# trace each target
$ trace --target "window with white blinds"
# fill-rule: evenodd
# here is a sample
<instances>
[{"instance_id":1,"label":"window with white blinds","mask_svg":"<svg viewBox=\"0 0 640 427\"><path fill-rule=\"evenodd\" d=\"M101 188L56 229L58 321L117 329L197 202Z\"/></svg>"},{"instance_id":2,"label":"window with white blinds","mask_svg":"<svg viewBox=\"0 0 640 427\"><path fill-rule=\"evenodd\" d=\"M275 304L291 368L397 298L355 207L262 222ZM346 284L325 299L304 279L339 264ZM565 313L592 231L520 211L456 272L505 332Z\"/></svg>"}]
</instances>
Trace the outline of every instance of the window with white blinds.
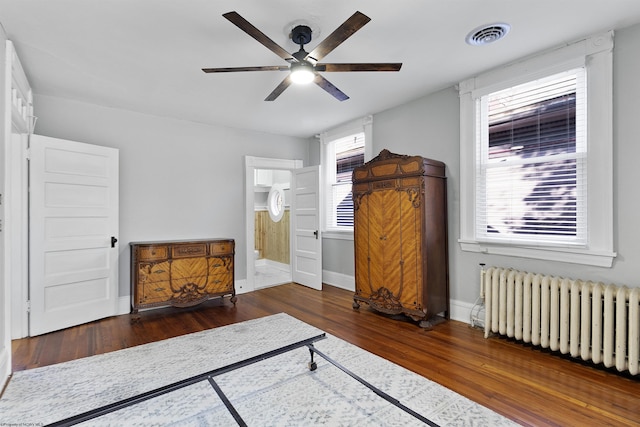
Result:
<instances>
[{"instance_id":1,"label":"window with white blinds","mask_svg":"<svg viewBox=\"0 0 640 427\"><path fill-rule=\"evenodd\" d=\"M587 190L586 85L584 68L577 68L506 89L490 93L477 99L476 150L476 238L480 241L516 242L531 245L587 245Z\"/></svg>"},{"instance_id":2,"label":"window with white blinds","mask_svg":"<svg viewBox=\"0 0 640 427\"><path fill-rule=\"evenodd\" d=\"M353 229L352 177L352 173L354 169L364 163L365 146L365 135L363 131L359 133L340 138L330 142L331 146L331 162L330 175L328 178L330 182L330 194L327 199L328 205L326 210L327 216L327 227L337 229Z\"/></svg>"},{"instance_id":3,"label":"window with white blinds","mask_svg":"<svg viewBox=\"0 0 640 427\"><path fill-rule=\"evenodd\" d=\"M614 32L608 31L528 56L469 78L459 83L460 117L460 250L484 254L611 267L617 254L614 249L613 122L613 66Z\"/></svg>"}]
</instances>

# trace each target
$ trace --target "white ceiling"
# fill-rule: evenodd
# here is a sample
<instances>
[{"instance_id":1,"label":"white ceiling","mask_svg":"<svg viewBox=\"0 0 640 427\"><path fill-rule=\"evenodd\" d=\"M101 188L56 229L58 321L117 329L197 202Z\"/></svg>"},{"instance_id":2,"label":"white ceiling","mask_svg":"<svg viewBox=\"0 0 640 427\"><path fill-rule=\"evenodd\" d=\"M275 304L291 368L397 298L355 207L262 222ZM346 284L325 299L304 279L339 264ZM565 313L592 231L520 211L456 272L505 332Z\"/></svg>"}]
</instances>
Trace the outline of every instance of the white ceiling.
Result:
<instances>
[{"instance_id":1,"label":"white ceiling","mask_svg":"<svg viewBox=\"0 0 640 427\"><path fill-rule=\"evenodd\" d=\"M0 0L0 20L9 39L14 43L35 93L161 116L301 137L308 137L355 118L380 112L439 90L491 68L543 50L610 29L619 29L640 22L640 0L393 0L97 0ZM301 22L314 28L314 39L305 47L308 52L357 10L372 18L370 22L324 58L322 62L403 62L401 72L379 72L323 73L326 78L351 98L341 103L315 85L289 87L275 102L263 100L287 75L280 71L204 74L201 68L276 65L288 64L221 16L234 10L289 52L299 49L287 36L292 27ZM513 27L507 37L491 45L475 47L465 44L465 36L477 26L504 21Z\"/></svg>"}]
</instances>

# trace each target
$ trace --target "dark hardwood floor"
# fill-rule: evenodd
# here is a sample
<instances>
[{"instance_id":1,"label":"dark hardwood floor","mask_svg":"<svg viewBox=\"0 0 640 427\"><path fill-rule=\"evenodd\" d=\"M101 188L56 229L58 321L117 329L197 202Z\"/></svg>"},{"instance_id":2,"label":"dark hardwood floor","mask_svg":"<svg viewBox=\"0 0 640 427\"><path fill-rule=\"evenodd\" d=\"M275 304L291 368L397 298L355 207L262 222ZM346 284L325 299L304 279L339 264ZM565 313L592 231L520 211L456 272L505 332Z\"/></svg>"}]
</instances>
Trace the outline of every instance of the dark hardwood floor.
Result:
<instances>
[{"instance_id":1,"label":"dark hardwood floor","mask_svg":"<svg viewBox=\"0 0 640 427\"><path fill-rule=\"evenodd\" d=\"M352 309L352 293L325 284L323 293L299 285L289 284L240 295L235 307L227 300L214 300L200 306L182 310L160 309L142 312L137 322L134 315L123 315L36 337L13 341L13 371L38 367L111 351L277 313L284 312L439 383L523 425L540 426L623 426L640 425L640 379L614 373L501 338L484 339L482 331L456 321L446 321L437 325L430 331L421 330L414 322L392 318L373 312L364 305L357 311Z\"/></svg>"}]
</instances>

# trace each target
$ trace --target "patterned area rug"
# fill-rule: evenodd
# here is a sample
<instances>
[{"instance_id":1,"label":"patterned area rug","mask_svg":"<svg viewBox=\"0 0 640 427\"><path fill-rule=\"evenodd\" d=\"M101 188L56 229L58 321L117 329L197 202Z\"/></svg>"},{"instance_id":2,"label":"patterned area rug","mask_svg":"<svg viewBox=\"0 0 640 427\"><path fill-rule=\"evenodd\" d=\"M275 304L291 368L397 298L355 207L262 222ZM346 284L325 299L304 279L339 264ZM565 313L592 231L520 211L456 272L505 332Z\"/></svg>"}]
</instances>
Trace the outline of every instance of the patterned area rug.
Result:
<instances>
[{"instance_id":1,"label":"patterned area rug","mask_svg":"<svg viewBox=\"0 0 640 427\"><path fill-rule=\"evenodd\" d=\"M321 331L286 314L282 313L262 318L64 363L15 373L0 400L0 425L44 425L258 355L319 335ZM405 426L424 425L421 421L388 402L319 356L314 357L317 367L316 371L309 371L310 351L304 347L216 377L216 381L248 426ZM440 426L511 426L516 424L440 385L328 334L326 339L316 342L315 347L348 369L418 413ZM81 424L85 426L231 426L238 425L207 380Z\"/></svg>"}]
</instances>

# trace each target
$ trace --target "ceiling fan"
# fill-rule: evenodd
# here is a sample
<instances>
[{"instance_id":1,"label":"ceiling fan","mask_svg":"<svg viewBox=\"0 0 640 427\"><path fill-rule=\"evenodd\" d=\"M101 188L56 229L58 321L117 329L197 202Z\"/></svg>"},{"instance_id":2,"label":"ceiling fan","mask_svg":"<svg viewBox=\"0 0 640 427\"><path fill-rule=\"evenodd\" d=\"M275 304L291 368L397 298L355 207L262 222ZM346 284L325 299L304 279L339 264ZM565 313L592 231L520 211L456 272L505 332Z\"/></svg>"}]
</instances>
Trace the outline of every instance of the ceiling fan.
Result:
<instances>
[{"instance_id":1,"label":"ceiling fan","mask_svg":"<svg viewBox=\"0 0 640 427\"><path fill-rule=\"evenodd\" d=\"M291 30L291 39L300 46L299 52L289 53L237 13L233 11L221 15L290 64L286 66L264 66L217 68L202 68L205 73L237 72L242 71L290 71L286 78L266 97L264 101L273 101L288 87L293 83L308 83L313 82L340 101L350 99L347 95L322 76L319 72L399 71L403 63L319 63L322 59L339 45L370 21L369 17L357 11L310 52L304 51L304 45L311 41L312 29L305 25L299 25Z\"/></svg>"}]
</instances>

